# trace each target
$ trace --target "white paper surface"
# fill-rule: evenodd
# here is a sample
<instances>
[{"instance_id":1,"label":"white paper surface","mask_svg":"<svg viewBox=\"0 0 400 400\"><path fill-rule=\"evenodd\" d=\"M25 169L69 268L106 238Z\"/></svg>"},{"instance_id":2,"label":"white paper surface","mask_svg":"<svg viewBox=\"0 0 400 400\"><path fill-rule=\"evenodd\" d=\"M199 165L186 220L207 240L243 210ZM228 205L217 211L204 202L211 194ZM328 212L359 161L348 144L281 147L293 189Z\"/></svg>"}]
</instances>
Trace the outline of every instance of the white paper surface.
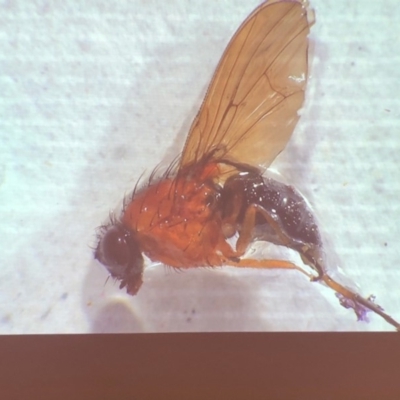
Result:
<instances>
[{"instance_id":1,"label":"white paper surface","mask_svg":"<svg viewBox=\"0 0 400 400\"><path fill-rule=\"evenodd\" d=\"M3 2L0 6L0 225L2 254L0 264L0 333L69 333L100 332L318 330L393 330L382 318L371 314L371 323L356 322L354 312L341 308L332 292L294 272L222 269L199 269L178 273L158 265L145 271L145 282L137 297L130 297L109 279L105 269L95 261L90 247L95 245L95 230L133 187L144 170L149 174L160 161L169 161L179 152L214 70L230 37L259 1L133 1ZM400 139L400 38L399 31L400 9L396 0L379 1L313 0L317 21L312 30L313 51L305 110L289 145L273 165L310 200L331 243L326 251L338 259L346 276L360 285L362 295L375 294L380 305L395 318L400 319L400 249L398 242L400 235Z\"/></svg>"}]
</instances>

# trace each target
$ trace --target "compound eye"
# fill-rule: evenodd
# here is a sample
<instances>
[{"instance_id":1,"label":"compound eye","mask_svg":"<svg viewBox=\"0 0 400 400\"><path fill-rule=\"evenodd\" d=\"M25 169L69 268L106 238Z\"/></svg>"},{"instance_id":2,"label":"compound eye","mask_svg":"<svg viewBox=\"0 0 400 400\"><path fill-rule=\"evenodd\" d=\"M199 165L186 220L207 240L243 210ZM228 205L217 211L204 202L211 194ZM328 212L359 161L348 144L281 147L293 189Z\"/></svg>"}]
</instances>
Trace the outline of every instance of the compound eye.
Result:
<instances>
[{"instance_id":1,"label":"compound eye","mask_svg":"<svg viewBox=\"0 0 400 400\"><path fill-rule=\"evenodd\" d=\"M122 228L118 226L111 226L105 233L101 239L96 250L95 255L96 259L97 259L108 268L111 273L118 275L118 273L123 271L114 270L119 267L126 268L130 261L130 249L127 241L128 237L128 233Z\"/></svg>"},{"instance_id":2,"label":"compound eye","mask_svg":"<svg viewBox=\"0 0 400 400\"><path fill-rule=\"evenodd\" d=\"M144 268L144 260L141 253L139 245L134 233L130 231L120 224L115 224L103 229L103 234L99 241L98 245L95 251L95 258L106 267L113 278L120 280L120 288L126 287L129 294L134 295L137 293L142 284L142 276Z\"/></svg>"}]
</instances>

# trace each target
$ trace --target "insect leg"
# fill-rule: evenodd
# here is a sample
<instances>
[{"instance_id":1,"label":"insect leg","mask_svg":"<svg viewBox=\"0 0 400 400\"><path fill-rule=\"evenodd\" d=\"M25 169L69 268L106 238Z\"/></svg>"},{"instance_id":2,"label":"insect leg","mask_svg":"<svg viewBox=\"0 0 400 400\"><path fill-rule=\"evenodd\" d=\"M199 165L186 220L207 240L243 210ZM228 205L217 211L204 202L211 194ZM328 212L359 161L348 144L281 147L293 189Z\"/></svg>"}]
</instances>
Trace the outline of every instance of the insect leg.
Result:
<instances>
[{"instance_id":1,"label":"insect leg","mask_svg":"<svg viewBox=\"0 0 400 400\"><path fill-rule=\"evenodd\" d=\"M353 292L340 284L334 280L328 275L324 274L322 277L322 281L329 287L342 296L346 299L350 300L354 305L349 305L346 307L352 307L355 311L358 316L357 310L355 305L358 304L374 312L379 315L390 324L396 328L400 333L400 323L399 323L383 311L381 307L369 299L364 298L358 294ZM341 301L342 305L346 305L345 301Z\"/></svg>"},{"instance_id":2,"label":"insect leg","mask_svg":"<svg viewBox=\"0 0 400 400\"><path fill-rule=\"evenodd\" d=\"M287 261L271 260L249 260L245 259L233 265L240 267L296 269L308 276L311 281L321 280L329 287L339 294L341 304L347 308L353 308L359 318L361 318L365 312L365 308L374 312L379 315L400 332L400 324L382 310L382 308L371 300L363 297L340 284L330 277L324 270L312 253L313 247L308 248L305 244L300 250L294 247L292 239L281 229L278 221L266 210L261 206L257 204L252 204L247 209L242 224L236 247L238 255L243 255L253 238L253 230L255 226L257 214L261 214L266 221L274 231L278 237L279 244L284 245L290 248L295 248L299 253L303 261L312 267L318 272L318 276L316 277L306 272L301 268Z\"/></svg>"},{"instance_id":3,"label":"insect leg","mask_svg":"<svg viewBox=\"0 0 400 400\"><path fill-rule=\"evenodd\" d=\"M261 214L279 237L282 245L288 246L291 241L289 237L280 229L279 224L263 207L257 204L252 204L247 207L244 218L242 224L239 237L236 244L236 249L239 254L244 254L248 246L253 239L253 232L256 222L256 217L257 213Z\"/></svg>"},{"instance_id":4,"label":"insect leg","mask_svg":"<svg viewBox=\"0 0 400 400\"><path fill-rule=\"evenodd\" d=\"M224 263L227 265L242 268L247 268L270 269L292 269L297 270L305 274L308 278L312 279L313 276L301 268L294 264L288 261L271 259L271 260L244 259L243 259L240 259L236 261L228 260Z\"/></svg>"},{"instance_id":5,"label":"insect leg","mask_svg":"<svg viewBox=\"0 0 400 400\"><path fill-rule=\"evenodd\" d=\"M223 218L222 229L223 235L224 233L225 238L230 238L236 233L237 229L237 225L238 217L240 213L242 207L243 197L240 193L231 193L229 212Z\"/></svg>"},{"instance_id":6,"label":"insect leg","mask_svg":"<svg viewBox=\"0 0 400 400\"><path fill-rule=\"evenodd\" d=\"M322 267L313 253L314 247L305 243L300 244L296 242L282 229L277 216L268 212L265 208L258 204L251 204L246 210L236 247L238 254L243 255L249 245L253 239L253 231L256 224L256 218L257 214L261 215L275 234L276 238L272 242L276 244L282 245L295 250L299 253L304 263L313 268L318 274L317 276L312 276L311 280L316 281L320 279L324 273L323 268Z\"/></svg>"}]
</instances>

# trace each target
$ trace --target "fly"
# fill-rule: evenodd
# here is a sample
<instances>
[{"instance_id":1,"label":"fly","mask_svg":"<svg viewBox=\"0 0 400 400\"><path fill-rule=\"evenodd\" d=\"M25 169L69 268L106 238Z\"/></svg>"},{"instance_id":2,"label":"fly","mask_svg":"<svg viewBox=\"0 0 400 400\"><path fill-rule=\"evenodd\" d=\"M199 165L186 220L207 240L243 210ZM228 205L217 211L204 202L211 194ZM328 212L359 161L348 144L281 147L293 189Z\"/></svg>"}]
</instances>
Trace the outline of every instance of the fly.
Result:
<instances>
[{"instance_id":1,"label":"fly","mask_svg":"<svg viewBox=\"0 0 400 400\"><path fill-rule=\"evenodd\" d=\"M331 278L325 265L321 236L313 213L304 198L292 187L262 175L265 170L288 143L299 117L298 111L303 105L308 74L308 35L315 16L306 2L297 0L276 0L263 3L243 22L229 43L215 72L200 110L193 122L180 158L170 166L163 176L156 179L153 172L147 186L137 191L127 200L121 216L100 229L95 256L129 294L135 295L143 284L144 262L143 253L151 259L179 269L227 265L240 268L281 269L294 269L303 273L312 281L319 281L333 289L344 307L353 309L359 319L363 319L367 310L373 310L399 331L400 325L370 298L365 298ZM263 240L295 250L312 272L285 260L245 258L246 251L255 240ZM237 236L236 246L229 245L229 239Z\"/></svg>"}]
</instances>

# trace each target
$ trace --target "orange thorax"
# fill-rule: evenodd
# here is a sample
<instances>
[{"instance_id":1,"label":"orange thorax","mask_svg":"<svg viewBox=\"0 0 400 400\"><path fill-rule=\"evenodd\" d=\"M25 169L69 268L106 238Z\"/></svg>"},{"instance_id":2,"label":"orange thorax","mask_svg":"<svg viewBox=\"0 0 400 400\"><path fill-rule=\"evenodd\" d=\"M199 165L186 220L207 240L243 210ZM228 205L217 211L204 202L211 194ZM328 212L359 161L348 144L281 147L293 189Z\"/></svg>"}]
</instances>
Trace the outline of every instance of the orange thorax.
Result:
<instances>
[{"instance_id":1,"label":"orange thorax","mask_svg":"<svg viewBox=\"0 0 400 400\"><path fill-rule=\"evenodd\" d=\"M210 168L205 167L200 174L180 174L174 179L168 178L152 184L137 194L125 210L122 221L130 229L136 233L142 251L154 261L158 261L174 267L187 268L196 266L217 265L223 264L221 252L226 253L227 247L221 228L221 217L217 205L219 194L210 177Z\"/></svg>"}]
</instances>

